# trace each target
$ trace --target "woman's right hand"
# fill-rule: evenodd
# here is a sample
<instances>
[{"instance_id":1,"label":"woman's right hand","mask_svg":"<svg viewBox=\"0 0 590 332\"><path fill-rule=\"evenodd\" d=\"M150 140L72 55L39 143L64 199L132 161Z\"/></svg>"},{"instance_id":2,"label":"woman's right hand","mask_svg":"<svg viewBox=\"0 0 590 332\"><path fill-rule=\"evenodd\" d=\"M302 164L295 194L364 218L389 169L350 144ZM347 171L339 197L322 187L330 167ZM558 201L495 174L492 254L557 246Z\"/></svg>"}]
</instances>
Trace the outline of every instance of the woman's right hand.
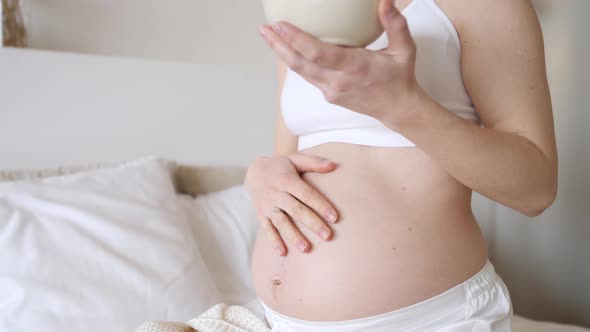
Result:
<instances>
[{"instance_id":1,"label":"woman's right hand","mask_svg":"<svg viewBox=\"0 0 590 332\"><path fill-rule=\"evenodd\" d=\"M273 247L280 256L286 255L287 251L285 240L304 253L310 249L310 244L297 227L292 220L295 220L303 224L324 240L329 241L333 233L327 223L335 223L338 217L336 211L330 202L320 193L301 178L301 173L308 172L328 173L336 169L336 164L328 160L318 157L297 152L286 156L259 157L249 166L245 180L245 186L256 211L256 215L262 228L270 238Z\"/></svg>"}]
</instances>

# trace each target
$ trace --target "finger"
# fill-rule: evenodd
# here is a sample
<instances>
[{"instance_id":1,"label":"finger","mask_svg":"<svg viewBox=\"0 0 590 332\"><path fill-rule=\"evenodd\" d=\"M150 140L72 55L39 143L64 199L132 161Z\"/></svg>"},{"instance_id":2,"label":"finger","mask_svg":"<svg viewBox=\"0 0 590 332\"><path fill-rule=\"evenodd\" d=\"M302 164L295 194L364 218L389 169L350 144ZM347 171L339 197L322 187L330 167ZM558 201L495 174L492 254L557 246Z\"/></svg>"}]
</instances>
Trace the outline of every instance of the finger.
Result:
<instances>
[{"instance_id":1,"label":"finger","mask_svg":"<svg viewBox=\"0 0 590 332\"><path fill-rule=\"evenodd\" d=\"M271 220L266 217L265 216L261 222L261 227L265 230L266 234L270 240L274 250L281 256L284 256L286 253L286 248L284 243L277 230L271 221Z\"/></svg>"},{"instance_id":2,"label":"finger","mask_svg":"<svg viewBox=\"0 0 590 332\"><path fill-rule=\"evenodd\" d=\"M278 198L280 208L285 211L294 223L298 222L304 225L322 239L328 241L332 235L332 231L322 219L314 212L290 194L283 191Z\"/></svg>"},{"instance_id":3,"label":"finger","mask_svg":"<svg viewBox=\"0 0 590 332\"><path fill-rule=\"evenodd\" d=\"M379 8L379 14L380 20L387 34L389 45L388 50L403 50L405 47L413 46L413 40L406 19L403 14L399 11L395 5L396 1L394 0L381 0Z\"/></svg>"},{"instance_id":4,"label":"finger","mask_svg":"<svg viewBox=\"0 0 590 332\"><path fill-rule=\"evenodd\" d=\"M327 222L335 223L337 220L337 212L327 199L314 188L305 181L301 180L294 183L294 187L292 190L291 194L301 202L312 209Z\"/></svg>"},{"instance_id":5,"label":"finger","mask_svg":"<svg viewBox=\"0 0 590 332\"><path fill-rule=\"evenodd\" d=\"M357 53L349 49L338 46L330 43L324 42L316 38L301 30L293 25L286 22L276 22L271 25L285 42L309 61L317 64L325 68L337 70L341 70L351 63L355 63Z\"/></svg>"},{"instance_id":6,"label":"finger","mask_svg":"<svg viewBox=\"0 0 590 332\"><path fill-rule=\"evenodd\" d=\"M325 173L330 172L336 168L337 164L327 159L316 156L304 154L304 153L297 152L288 155L287 157L291 162L294 166L298 172L312 172Z\"/></svg>"},{"instance_id":7,"label":"finger","mask_svg":"<svg viewBox=\"0 0 590 332\"><path fill-rule=\"evenodd\" d=\"M330 81L328 70L308 60L290 46L276 34L274 30L265 25L261 26L261 33L268 44L274 51L285 63L289 68L296 72L305 79L320 89L324 87L326 83Z\"/></svg>"},{"instance_id":8,"label":"finger","mask_svg":"<svg viewBox=\"0 0 590 332\"><path fill-rule=\"evenodd\" d=\"M290 218L283 212L279 211L280 212L273 213L270 219L276 229L282 238L286 239L290 243L294 245L300 252L304 253L308 251L310 247L310 245L300 231L294 224Z\"/></svg>"}]
</instances>

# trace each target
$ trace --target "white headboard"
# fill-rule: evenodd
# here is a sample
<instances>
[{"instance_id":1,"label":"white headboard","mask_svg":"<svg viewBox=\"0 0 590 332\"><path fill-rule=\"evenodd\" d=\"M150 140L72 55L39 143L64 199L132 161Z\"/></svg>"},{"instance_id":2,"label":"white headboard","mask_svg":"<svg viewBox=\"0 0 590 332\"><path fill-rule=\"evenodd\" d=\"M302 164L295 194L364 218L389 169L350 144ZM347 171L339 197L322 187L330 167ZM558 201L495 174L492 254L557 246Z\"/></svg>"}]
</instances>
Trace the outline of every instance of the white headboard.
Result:
<instances>
[{"instance_id":1,"label":"white headboard","mask_svg":"<svg viewBox=\"0 0 590 332\"><path fill-rule=\"evenodd\" d=\"M243 66L170 63L142 60L4 48L0 48L0 162L2 169L19 168L46 168L61 165L123 160L147 154L153 154L188 163L245 165L258 155L270 153L273 145L273 129L276 112L276 88L274 66L270 63L267 71L249 70Z\"/></svg>"}]
</instances>

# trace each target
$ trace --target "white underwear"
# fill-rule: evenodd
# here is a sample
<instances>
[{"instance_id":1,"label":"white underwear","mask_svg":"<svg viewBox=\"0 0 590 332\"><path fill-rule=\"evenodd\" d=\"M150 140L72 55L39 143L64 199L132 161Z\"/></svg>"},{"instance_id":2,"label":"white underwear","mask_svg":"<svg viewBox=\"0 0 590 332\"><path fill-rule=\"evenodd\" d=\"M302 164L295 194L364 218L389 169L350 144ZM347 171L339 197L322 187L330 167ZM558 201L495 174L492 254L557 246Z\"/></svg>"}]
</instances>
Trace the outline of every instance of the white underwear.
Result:
<instances>
[{"instance_id":1,"label":"white underwear","mask_svg":"<svg viewBox=\"0 0 590 332\"><path fill-rule=\"evenodd\" d=\"M260 300L256 300L262 308L264 317L271 328L273 332L314 332L318 331L339 332L382 332L409 331L466 332L511 331L511 321L513 310L509 293L505 284L495 272L493 265L488 260L483 268L476 274L464 282L442 293L424 301L391 312L364 318L342 321L321 322L301 320L288 317L273 310Z\"/></svg>"}]
</instances>

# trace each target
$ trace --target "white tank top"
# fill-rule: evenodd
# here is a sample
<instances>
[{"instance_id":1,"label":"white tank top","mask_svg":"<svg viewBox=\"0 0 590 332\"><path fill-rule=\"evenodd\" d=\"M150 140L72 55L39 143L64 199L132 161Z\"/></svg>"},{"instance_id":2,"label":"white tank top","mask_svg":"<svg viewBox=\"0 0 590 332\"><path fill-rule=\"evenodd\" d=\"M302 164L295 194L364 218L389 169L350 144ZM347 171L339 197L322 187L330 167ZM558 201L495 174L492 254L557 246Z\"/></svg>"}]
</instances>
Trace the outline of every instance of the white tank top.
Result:
<instances>
[{"instance_id":1,"label":"white tank top","mask_svg":"<svg viewBox=\"0 0 590 332\"><path fill-rule=\"evenodd\" d=\"M281 109L286 126L295 135L299 137L298 151L328 142L340 142L371 146L392 147L415 146L410 140L387 127L377 119L327 102L320 90L299 75L288 67L281 98ZM407 20L409 28L417 46L416 73L417 80L429 95L445 108L468 120L480 124L480 119L463 84L460 65L461 47L456 29L444 12L440 9L434 0L414 0L403 12ZM386 33L366 48L372 50L378 50L389 46Z\"/></svg>"}]
</instances>

